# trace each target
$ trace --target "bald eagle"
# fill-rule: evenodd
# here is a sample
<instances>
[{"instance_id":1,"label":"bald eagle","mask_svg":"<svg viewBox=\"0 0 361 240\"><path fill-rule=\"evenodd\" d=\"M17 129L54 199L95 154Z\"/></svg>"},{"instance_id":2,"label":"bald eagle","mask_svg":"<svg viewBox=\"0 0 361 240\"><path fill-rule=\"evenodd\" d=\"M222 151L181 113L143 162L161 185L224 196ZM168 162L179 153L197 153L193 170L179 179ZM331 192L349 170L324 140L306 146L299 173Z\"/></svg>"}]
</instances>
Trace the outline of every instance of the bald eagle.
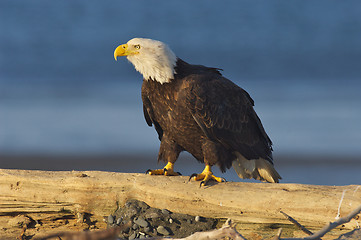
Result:
<instances>
[{"instance_id":1,"label":"bald eagle","mask_svg":"<svg viewBox=\"0 0 361 240\"><path fill-rule=\"evenodd\" d=\"M146 171L150 174L171 176L181 174L174 171L174 164L182 151L186 151L193 155L198 161L206 164L201 174L193 174L190 179L201 181L201 185L206 185L210 179L221 183L224 179L213 175L211 169L212 165L218 165L221 171L224 172L233 166L240 178L252 178L263 181L272 182L279 182L280 176L273 166L272 143L265 131L260 120L253 107L254 101L247 92L223 76L218 68L212 68L200 65L189 64L176 56L168 46L162 42L150 39L140 38L134 38L117 47L114 52L115 61L120 56L125 56L143 76L143 81L141 93L142 97L144 117L149 126L154 126L161 142L157 161L163 160L168 164L162 169Z\"/></svg>"}]
</instances>

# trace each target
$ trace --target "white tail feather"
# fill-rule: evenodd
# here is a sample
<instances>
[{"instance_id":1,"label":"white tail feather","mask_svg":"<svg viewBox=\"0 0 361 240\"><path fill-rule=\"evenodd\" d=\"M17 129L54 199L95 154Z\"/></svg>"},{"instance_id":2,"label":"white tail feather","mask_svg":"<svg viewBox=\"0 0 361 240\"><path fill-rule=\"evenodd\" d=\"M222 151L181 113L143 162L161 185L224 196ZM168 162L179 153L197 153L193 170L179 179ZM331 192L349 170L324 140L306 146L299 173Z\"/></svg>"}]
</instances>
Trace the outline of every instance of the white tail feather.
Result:
<instances>
[{"instance_id":1,"label":"white tail feather","mask_svg":"<svg viewBox=\"0 0 361 240\"><path fill-rule=\"evenodd\" d=\"M270 162L262 158L249 160L245 158L245 157L238 153L236 153L237 157L237 158L233 163L232 165L235 170L240 178L246 178L250 179L253 178L257 180L265 181L273 183L278 183L281 178L281 177Z\"/></svg>"}]
</instances>

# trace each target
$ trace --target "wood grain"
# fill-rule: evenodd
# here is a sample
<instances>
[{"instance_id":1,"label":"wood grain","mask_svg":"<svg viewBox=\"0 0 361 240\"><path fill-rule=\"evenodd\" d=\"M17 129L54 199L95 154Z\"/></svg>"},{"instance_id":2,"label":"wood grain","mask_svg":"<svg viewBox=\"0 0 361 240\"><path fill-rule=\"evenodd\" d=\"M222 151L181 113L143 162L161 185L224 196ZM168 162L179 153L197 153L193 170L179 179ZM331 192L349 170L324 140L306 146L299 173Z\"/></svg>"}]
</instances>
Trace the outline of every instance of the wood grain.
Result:
<instances>
[{"instance_id":1,"label":"wood grain","mask_svg":"<svg viewBox=\"0 0 361 240\"><path fill-rule=\"evenodd\" d=\"M0 235L7 236L19 234L22 226L13 219L19 216L27 216L34 220L40 221L34 230L46 229L46 224L53 224L52 232L58 230L65 224L56 224L55 221L64 221L69 225L64 228L77 230L86 228L86 221L94 221L93 228L101 228L106 227L102 217L109 215L129 199L136 199L144 201L152 207L169 209L170 211L216 218L229 218L246 226L250 224L291 224L280 212L281 210L296 219L310 229L317 229L334 220L337 215L342 194L345 192L340 209L340 215L344 216L361 204L361 187L356 185L342 186L326 186L291 184L252 183L232 182L222 183L204 187L200 187L198 182L188 181L188 177L182 176L176 177L156 176L134 173L122 173L91 171L52 171L12 170L0 169ZM360 218L345 225L344 229L352 229L357 223L361 225Z\"/></svg>"}]
</instances>

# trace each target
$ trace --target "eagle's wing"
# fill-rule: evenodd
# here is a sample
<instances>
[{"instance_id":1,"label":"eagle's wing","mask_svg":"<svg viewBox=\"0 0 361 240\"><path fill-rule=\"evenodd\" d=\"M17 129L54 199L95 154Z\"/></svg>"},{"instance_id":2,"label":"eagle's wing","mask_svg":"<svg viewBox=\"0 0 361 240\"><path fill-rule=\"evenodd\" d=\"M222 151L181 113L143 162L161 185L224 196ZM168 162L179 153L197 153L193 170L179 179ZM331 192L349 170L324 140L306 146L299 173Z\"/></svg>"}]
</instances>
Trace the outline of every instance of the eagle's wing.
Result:
<instances>
[{"instance_id":1,"label":"eagle's wing","mask_svg":"<svg viewBox=\"0 0 361 240\"><path fill-rule=\"evenodd\" d=\"M150 126L154 125L155 128L158 134L159 141L160 139L161 141L163 134L163 130L159 124L155 119L153 108L149 99L147 96L147 94L142 87L142 92L143 110L144 116L148 126Z\"/></svg>"},{"instance_id":2,"label":"eagle's wing","mask_svg":"<svg viewBox=\"0 0 361 240\"><path fill-rule=\"evenodd\" d=\"M233 165L241 178L254 178L274 182L278 182L279 174L273 169L272 147L272 143L265 131L259 118L253 108L254 104L253 100L247 92L222 76L216 76L208 80L200 81L192 86L187 95L187 107L191 112L194 119L209 139L220 143L231 151L238 155L237 160L240 167ZM266 173L261 173L261 168L265 169ZM251 166L243 166L246 164L251 164Z\"/></svg>"},{"instance_id":3,"label":"eagle's wing","mask_svg":"<svg viewBox=\"0 0 361 240\"><path fill-rule=\"evenodd\" d=\"M206 80L200 81L190 87L187 96L187 107L191 112L194 119L209 139L220 143L235 154L235 160L232 164L238 175L242 178L253 178L264 181L273 182L277 182L281 177L273 167L272 148L272 142L263 127L261 122L253 108L254 104L253 100L247 92L227 79L217 75L212 75Z\"/></svg>"},{"instance_id":4,"label":"eagle's wing","mask_svg":"<svg viewBox=\"0 0 361 240\"><path fill-rule=\"evenodd\" d=\"M253 108L254 102L247 92L230 81L222 77L217 78L199 83L194 85L188 95L188 107L191 111L193 117L197 123L202 129L208 138L215 140L230 148L243 154L248 159L255 159L260 157L272 161L271 148L272 143L270 139L267 135L258 117Z\"/></svg>"}]
</instances>

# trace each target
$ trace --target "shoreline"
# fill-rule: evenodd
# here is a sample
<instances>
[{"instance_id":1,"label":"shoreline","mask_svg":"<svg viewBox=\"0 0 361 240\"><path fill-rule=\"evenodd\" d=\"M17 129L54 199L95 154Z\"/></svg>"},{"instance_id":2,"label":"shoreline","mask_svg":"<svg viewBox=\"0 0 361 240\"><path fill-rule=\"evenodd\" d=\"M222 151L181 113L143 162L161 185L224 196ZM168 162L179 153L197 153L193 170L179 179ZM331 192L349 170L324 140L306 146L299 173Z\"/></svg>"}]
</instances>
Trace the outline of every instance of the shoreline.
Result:
<instances>
[{"instance_id":1,"label":"shoreline","mask_svg":"<svg viewBox=\"0 0 361 240\"><path fill-rule=\"evenodd\" d=\"M47 153L32 153L24 154L0 153L0 168L18 168L20 164L25 168L31 169L34 167L38 167L43 170L53 170L52 166L57 166L57 163L61 163L64 168L58 170L67 170L69 166L73 165L74 163L79 162L75 166L85 162L95 167L104 165L104 161L109 164L119 163L119 160L126 159L140 163L140 162L149 163L157 163L157 152L143 152L139 153L123 153L107 154L108 153L101 154L82 154L71 153L67 154ZM295 165L302 165L311 163L318 165L327 164L331 165L348 164L361 165L361 156L331 156L315 154L313 155L300 155L284 154L282 155L278 155L274 157L275 164L280 166ZM198 162L189 154L181 154L177 162L184 161L191 161ZM52 164L48 164L50 160Z\"/></svg>"},{"instance_id":2,"label":"shoreline","mask_svg":"<svg viewBox=\"0 0 361 240\"><path fill-rule=\"evenodd\" d=\"M158 169L166 165L162 162L157 163L157 153L153 152L147 153L113 154L96 154L92 155L88 154L64 154L60 155L54 154L16 154L0 154L0 168L7 169L41 170L50 171L102 171L113 172L136 173L144 173L149 169ZM324 185L339 185L361 184L361 177L357 170L361 169L361 157L350 157L344 158L335 156L331 157L323 156L299 156L283 155L281 156L275 156L275 167L282 177L281 183L294 183ZM197 161L189 154L182 154L179 158L175 165L175 169L180 172L185 176L189 176L193 173L201 172L204 168L204 164ZM220 176L225 178L229 181L240 182L259 182L255 180L240 179L232 168L223 174L216 165L212 170L216 176Z\"/></svg>"}]
</instances>

